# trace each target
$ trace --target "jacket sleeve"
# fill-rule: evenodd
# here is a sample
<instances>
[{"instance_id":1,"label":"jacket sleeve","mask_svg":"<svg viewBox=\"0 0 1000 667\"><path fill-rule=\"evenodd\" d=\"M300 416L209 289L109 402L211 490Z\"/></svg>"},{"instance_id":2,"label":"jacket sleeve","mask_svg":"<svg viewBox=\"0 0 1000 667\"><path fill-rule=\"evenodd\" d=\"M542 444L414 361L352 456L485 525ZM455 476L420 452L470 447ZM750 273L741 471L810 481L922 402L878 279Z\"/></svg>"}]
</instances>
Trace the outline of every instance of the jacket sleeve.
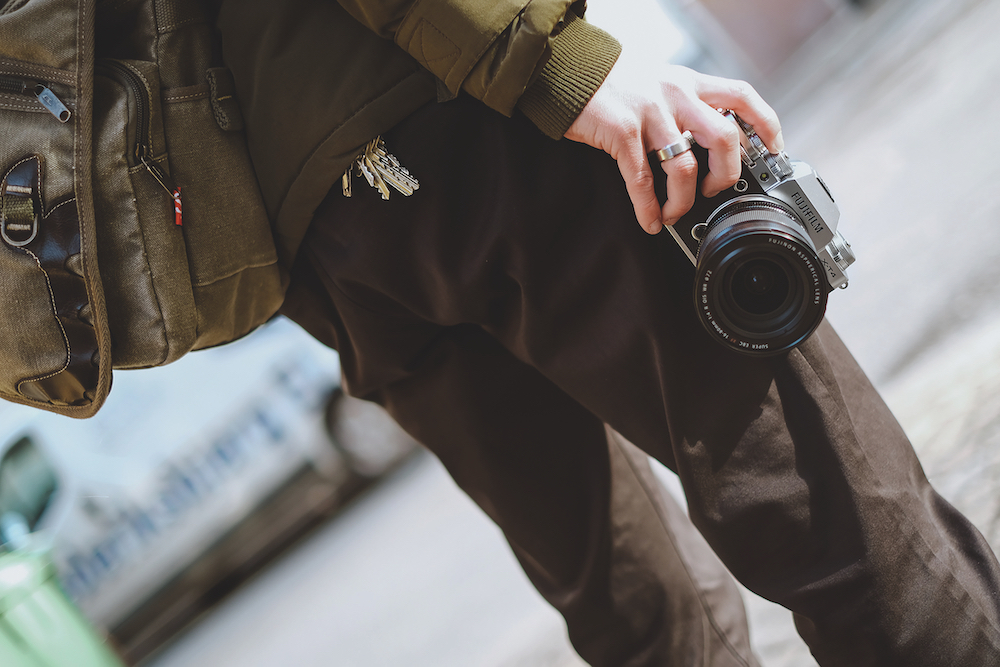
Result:
<instances>
[{"instance_id":1,"label":"jacket sleeve","mask_svg":"<svg viewBox=\"0 0 1000 667\"><path fill-rule=\"evenodd\" d=\"M621 50L613 37L579 18L585 10L585 0L398 0L339 0L348 12L374 32L393 41L437 77L451 97L463 90L505 115L511 115L517 106L550 137L561 137L606 76Z\"/></svg>"}]
</instances>

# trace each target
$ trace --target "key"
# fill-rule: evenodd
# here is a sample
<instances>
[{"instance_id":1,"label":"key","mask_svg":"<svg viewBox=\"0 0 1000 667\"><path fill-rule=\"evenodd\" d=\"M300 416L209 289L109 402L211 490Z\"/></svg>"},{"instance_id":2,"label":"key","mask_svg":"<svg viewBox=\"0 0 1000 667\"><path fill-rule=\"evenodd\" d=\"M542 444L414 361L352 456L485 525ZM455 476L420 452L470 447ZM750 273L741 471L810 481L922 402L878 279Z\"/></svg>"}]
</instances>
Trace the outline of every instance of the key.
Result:
<instances>
[{"instance_id":1,"label":"key","mask_svg":"<svg viewBox=\"0 0 1000 667\"><path fill-rule=\"evenodd\" d=\"M357 166L359 173L359 175L363 176L368 183L370 187L376 187L373 175L371 173L368 169L363 160L363 157L358 158Z\"/></svg>"},{"instance_id":2,"label":"key","mask_svg":"<svg viewBox=\"0 0 1000 667\"><path fill-rule=\"evenodd\" d=\"M379 156L376 165L382 175L406 196L410 196L413 192L419 188L419 182L404 168L384 157Z\"/></svg>"},{"instance_id":3,"label":"key","mask_svg":"<svg viewBox=\"0 0 1000 667\"><path fill-rule=\"evenodd\" d=\"M343 195L348 198L352 196L352 172L354 168L354 164L352 164L345 172L342 177L342 187Z\"/></svg>"},{"instance_id":4,"label":"key","mask_svg":"<svg viewBox=\"0 0 1000 667\"><path fill-rule=\"evenodd\" d=\"M402 166L398 159L386 150L384 142L380 135L366 145L364 153L357 158L342 176L342 190L345 197L352 197L352 176L364 177L370 186L378 190L383 200L389 200L390 186L405 196L411 196L419 187L419 183L406 168Z\"/></svg>"},{"instance_id":5,"label":"key","mask_svg":"<svg viewBox=\"0 0 1000 667\"><path fill-rule=\"evenodd\" d=\"M384 179L396 189L406 196L410 196L415 188L413 186L415 180L403 173L389 161L383 157L375 155L375 159L370 161L374 167Z\"/></svg>"},{"instance_id":6,"label":"key","mask_svg":"<svg viewBox=\"0 0 1000 667\"><path fill-rule=\"evenodd\" d=\"M383 200L389 200L390 192L379 172L366 153L362 159L362 168L366 175L367 179L370 173L369 183L379 190Z\"/></svg>"},{"instance_id":7,"label":"key","mask_svg":"<svg viewBox=\"0 0 1000 667\"><path fill-rule=\"evenodd\" d=\"M376 164L376 168L384 180L398 191L405 196L413 195L414 189L406 179L400 174L389 169L385 169L384 165Z\"/></svg>"},{"instance_id":8,"label":"key","mask_svg":"<svg viewBox=\"0 0 1000 667\"><path fill-rule=\"evenodd\" d=\"M384 171L390 173L398 182L403 183L412 191L418 189L419 184L415 178L413 178L408 169L402 166L397 158L386 150L384 142L380 137L373 143L372 152L378 158L377 163L383 167Z\"/></svg>"}]
</instances>

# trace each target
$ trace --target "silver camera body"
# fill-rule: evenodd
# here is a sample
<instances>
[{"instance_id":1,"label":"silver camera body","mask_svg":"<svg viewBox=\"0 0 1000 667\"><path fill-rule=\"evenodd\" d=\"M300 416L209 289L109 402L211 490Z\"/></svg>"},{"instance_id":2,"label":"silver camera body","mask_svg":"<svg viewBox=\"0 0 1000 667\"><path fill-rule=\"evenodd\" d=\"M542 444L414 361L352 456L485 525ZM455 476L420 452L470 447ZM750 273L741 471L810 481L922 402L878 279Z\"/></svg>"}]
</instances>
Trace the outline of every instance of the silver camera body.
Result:
<instances>
[{"instance_id":1,"label":"silver camera body","mask_svg":"<svg viewBox=\"0 0 1000 667\"><path fill-rule=\"evenodd\" d=\"M742 175L735 186L711 199L698 194L693 208L668 230L696 268L695 304L703 324L713 337L735 350L752 355L768 355L785 351L801 343L819 326L825 312L828 292L848 285L846 270L856 258L838 228L840 209L820 176L805 162L790 160L786 153L771 154L750 126L732 112L723 112L741 131ZM707 171L707 151L695 145L692 149L699 161L700 180Z\"/></svg>"}]
</instances>

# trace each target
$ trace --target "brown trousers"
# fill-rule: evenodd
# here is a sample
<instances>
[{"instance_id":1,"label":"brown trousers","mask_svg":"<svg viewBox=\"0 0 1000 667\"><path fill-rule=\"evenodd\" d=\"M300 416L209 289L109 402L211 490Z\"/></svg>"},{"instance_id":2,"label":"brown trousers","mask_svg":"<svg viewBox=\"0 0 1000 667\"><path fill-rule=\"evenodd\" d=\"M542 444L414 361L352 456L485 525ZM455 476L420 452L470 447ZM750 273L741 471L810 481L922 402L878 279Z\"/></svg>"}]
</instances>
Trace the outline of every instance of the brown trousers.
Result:
<instances>
[{"instance_id":1,"label":"brown trousers","mask_svg":"<svg viewBox=\"0 0 1000 667\"><path fill-rule=\"evenodd\" d=\"M615 164L608 156L580 144L545 139L523 118L506 119L462 97L423 108L385 136L388 147L421 181L416 195L385 200L357 182L350 200L334 189L317 212L299 260L284 312L340 353L348 391L378 402L442 460L455 480L501 528L536 588L564 615L576 650L592 665L754 665L739 595L714 553L746 587L794 611L797 627L822 666L1000 666L1000 567L981 535L929 486L905 434L828 324L792 353L761 359L731 353L707 336L693 314L690 265L665 234L649 238L637 225ZM604 427L604 423L679 474L693 526L652 481L644 459Z\"/></svg>"}]
</instances>

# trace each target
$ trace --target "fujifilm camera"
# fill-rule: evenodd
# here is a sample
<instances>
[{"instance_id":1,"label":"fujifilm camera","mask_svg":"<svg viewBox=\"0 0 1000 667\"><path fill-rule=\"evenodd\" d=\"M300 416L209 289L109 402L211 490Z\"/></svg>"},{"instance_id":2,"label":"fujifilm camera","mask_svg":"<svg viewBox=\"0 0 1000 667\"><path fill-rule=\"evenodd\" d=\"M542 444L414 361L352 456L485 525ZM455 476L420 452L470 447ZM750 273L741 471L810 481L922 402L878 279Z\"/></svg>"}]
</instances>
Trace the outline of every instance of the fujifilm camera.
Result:
<instances>
[{"instance_id":1,"label":"fujifilm camera","mask_svg":"<svg viewBox=\"0 0 1000 667\"><path fill-rule=\"evenodd\" d=\"M729 110L723 114L738 126L741 134L742 174L736 185L714 197L705 199L699 191L693 208L668 230L695 267L694 302L699 318L711 336L723 344L744 354L762 356L788 351L808 338L823 321L829 291L847 286L846 270L855 260L849 244L837 230L840 211L828 189L815 171L804 162L790 160L785 153L771 154L751 127ZM699 183L708 170L707 151L698 145L692 146L699 163ZM659 190L661 202L665 200L665 191ZM666 179L656 179L661 188Z\"/></svg>"}]
</instances>

